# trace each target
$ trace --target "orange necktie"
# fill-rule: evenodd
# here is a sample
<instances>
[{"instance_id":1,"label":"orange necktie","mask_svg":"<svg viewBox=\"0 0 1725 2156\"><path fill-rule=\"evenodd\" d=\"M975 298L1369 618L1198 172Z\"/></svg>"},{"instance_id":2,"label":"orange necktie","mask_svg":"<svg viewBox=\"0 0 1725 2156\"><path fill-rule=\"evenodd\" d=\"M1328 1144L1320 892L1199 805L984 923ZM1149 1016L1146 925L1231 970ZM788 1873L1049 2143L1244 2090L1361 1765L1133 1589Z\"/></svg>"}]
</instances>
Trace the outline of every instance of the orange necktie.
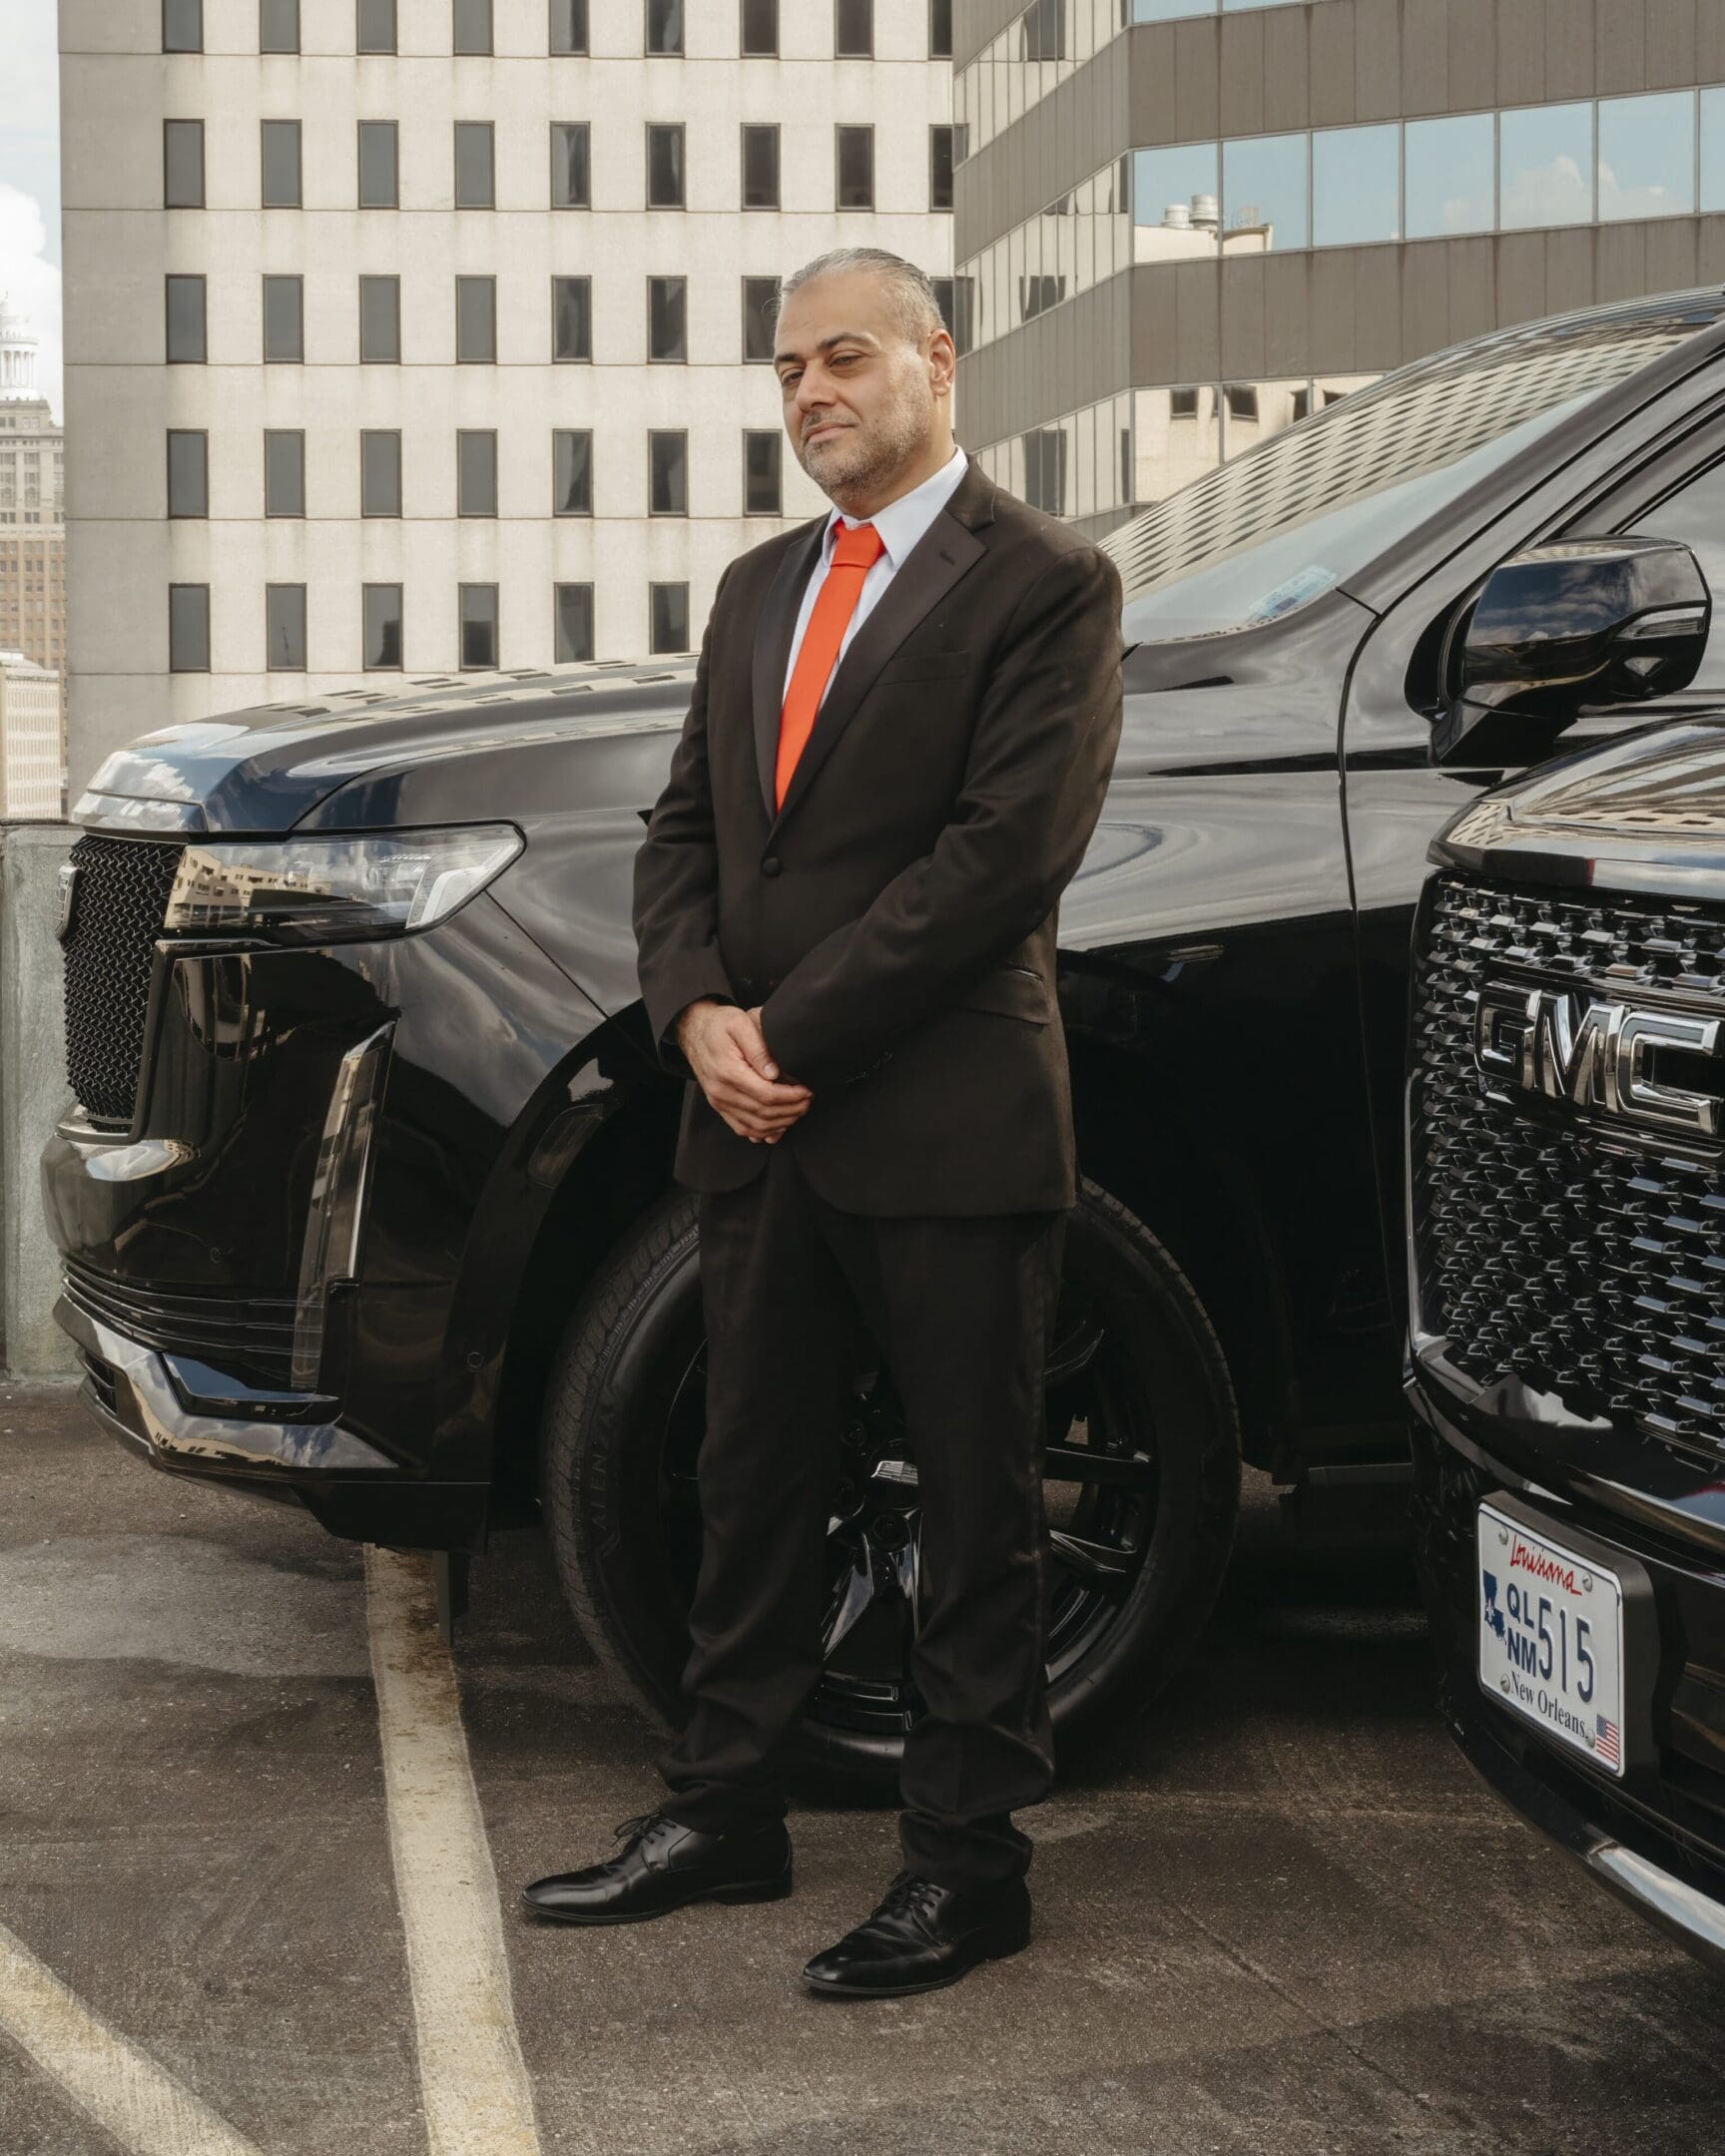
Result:
<instances>
[{"instance_id":1,"label":"orange necktie","mask_svg":"<svg viewBox=\"0 0 1725 2156\"><path fill-rule=\"evenodd\" d=\"M794 769L812 730L822 697L869 568L884 550L884 541L870 522L851 527L840 523L830 564L808 622L782 710L776 768L776 805L782 806Z\"/></svg>"}]
</instances>

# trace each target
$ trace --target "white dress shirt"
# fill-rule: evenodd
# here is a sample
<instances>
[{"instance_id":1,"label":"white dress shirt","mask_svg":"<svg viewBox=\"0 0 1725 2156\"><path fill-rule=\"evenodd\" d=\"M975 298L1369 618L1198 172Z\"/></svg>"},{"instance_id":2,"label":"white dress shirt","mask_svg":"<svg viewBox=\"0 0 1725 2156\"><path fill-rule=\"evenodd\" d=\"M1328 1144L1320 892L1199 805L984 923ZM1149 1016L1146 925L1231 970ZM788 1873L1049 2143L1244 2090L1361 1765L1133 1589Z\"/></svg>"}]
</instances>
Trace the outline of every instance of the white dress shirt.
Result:
<instances>
[{"instance_id":1,"label":"white dress shirt","mask_svg":"<svg viewBox=\"0 0 1725 2156\"><path fill-rule=\"evenodd\" d=\"M867 570L822 696L822 702L856 633L887 587L906 555L924 534L957 487L968 466L967 452L955 444L950 460L926 480L865 519L845 515L836 507L832 510L822 540L821 554L803 595L782 690L781 705L789 692L803 638L833 557L836 532L841 520L849 529L869 521L880 535L884 549Z\"/></svg>"}]
</instances>

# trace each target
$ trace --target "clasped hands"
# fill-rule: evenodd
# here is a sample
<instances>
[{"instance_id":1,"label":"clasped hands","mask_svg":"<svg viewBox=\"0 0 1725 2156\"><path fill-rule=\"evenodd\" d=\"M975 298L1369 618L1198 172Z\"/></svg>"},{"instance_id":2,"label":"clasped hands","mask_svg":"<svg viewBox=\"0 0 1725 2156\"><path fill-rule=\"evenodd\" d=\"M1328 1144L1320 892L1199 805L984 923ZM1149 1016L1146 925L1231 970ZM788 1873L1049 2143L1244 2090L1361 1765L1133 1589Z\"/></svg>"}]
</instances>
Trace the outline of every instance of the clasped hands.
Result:
<instances>
[{"instance_id":1,"label":"clasped hands","mask_svg":"<svg viewBox=\"0 0 1725 2156\"><path fill-rule=\"evenodd\" d=\"M676 1028L677 1042L710 1104L734 1131L754 1142L774 1143L808 1110L814 1096L809 1086L781 1080L778 1066L770 1055L761 1023L761 1004L746 1009L711 998L698 998L683 1009Z\"/></svg>"}]
</instances>

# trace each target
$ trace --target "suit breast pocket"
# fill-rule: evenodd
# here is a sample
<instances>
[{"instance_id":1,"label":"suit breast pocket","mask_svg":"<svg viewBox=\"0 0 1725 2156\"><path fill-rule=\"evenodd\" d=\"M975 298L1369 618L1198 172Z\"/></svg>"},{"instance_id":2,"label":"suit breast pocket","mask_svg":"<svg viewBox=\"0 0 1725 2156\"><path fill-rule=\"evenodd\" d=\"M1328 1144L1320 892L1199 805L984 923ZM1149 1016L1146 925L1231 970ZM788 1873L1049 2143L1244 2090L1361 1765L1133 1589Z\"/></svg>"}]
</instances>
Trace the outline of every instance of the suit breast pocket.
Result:
<instances>
[{"instance_id":1,"label":"suit breast pocket","mask_svg":"<svg viewBox=\"0 0 1725 2156\"><path fill-rule=\"evenodd\" d=\"M950 679L963 676L971 670L975 653L967 649L924 650L899 654L885 664L876 678L876 687L895 686L911 682Z\"/></svg>"}]
</instances>

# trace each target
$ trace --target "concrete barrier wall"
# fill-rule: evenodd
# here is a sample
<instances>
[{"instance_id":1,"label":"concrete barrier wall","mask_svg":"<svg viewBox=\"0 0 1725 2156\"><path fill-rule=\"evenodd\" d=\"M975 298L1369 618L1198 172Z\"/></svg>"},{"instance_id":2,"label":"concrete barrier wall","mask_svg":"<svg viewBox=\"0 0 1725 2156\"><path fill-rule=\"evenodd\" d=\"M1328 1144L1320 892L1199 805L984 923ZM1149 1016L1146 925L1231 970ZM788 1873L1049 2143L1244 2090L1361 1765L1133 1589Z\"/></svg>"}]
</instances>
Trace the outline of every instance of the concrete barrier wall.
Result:
<instances>
[{"instance_id":1,"label":"concrete barrier wall","mask_svg":"<svg viewBox=\"0 0 1725 2156\"><path fill-rule=\"evenodd\" d=\"M71 1344L50 1318L58 1287L57 1255L46 1232L40 1198L38 1159L52 1125L73 1099L65 1077L62 957L55 931L58 914L58 871L78 833L67 823L0 823L0 1324L4 1324L0 1349L8 1374L34 1377L71 1376L77 1367Z\"/></svg>"}]
</instances>

